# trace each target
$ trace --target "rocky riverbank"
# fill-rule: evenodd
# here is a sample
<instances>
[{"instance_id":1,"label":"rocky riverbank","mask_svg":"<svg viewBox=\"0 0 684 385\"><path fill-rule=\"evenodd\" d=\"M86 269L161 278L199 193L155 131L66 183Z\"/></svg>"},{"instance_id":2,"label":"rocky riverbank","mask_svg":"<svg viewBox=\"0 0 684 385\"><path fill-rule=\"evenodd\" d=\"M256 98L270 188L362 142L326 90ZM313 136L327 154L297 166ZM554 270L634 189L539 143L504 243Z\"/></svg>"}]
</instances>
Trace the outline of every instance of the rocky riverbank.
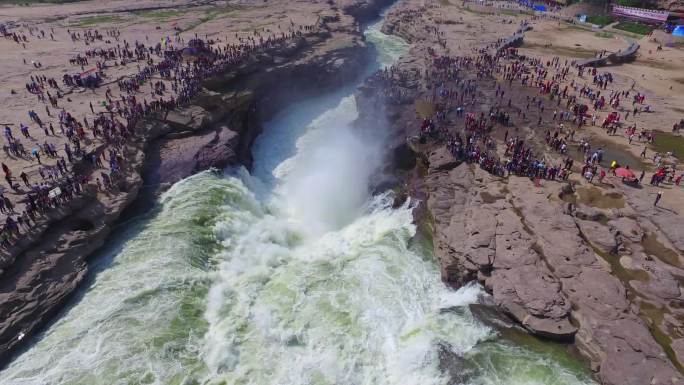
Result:
<instances>
[{"instance_id":1,"label":"rocky riverbank","mask_svg":"<svg viewBox=\"0 0 684 385\"><path fill-rule=\"evenodd\" d=\"M332 16L323 17L321 31L292 41L286 46L257 52L238 68L206 81L203 90L189 106L147 120L139 125L137 138L125 146L123 153L126 159L124 178L104 199L89 191L53 213L29 236L13 249L11 259L3 259L0 287L0 314L6 315L0 322L0 364L6 364L14 352L58 312L88 273L88 258L104 243L126 209L125 217L135 215L149 207L152 199L173 183L196 172L214 167L220 168L233 164L251 165L251 145L259 133L262 122L287 104L344 83L360 75L370 56L359 25L377 16L378 10L392 2L379 0L375 1L348 1L340 3L341 13L335 4L330 5Z\"/></svg>"},{"instance_id":2,"label":"rocky riverbank","mask_svg":"<svg viewBox=\"0 0 684 385\"><path fill-rule=\"evenodd\" d=\"M426 183L429 209L435 220L435 253L442 267L443 280L457 287L476 279L492 294L496 305L531 332L541 337L575 343L581 354L589 360L599 379L606 384L678 383L682 378L671 362L666 347L660 344L652 330L677 330L677 310L670 307L681 294L677 282L677 271L645 251L643 245L650 223L628 208L597 209L580 203L572 210L558 197L563 195L561 184L548 184L540 188L527 178L510 178L506 181L488 174L475 165L456 162L443 147L428 151L429 167ZM621 267L621 262L633 266L647 266L642 270ZM646 306L656 312L648 314Z\"/></svg>"},{"instance_id":3,"label":"rocky riverbank","mask_svg":"<svg viewBox=\"0 0 684 385\"><path fill-rule=\"evenodd\" d=\"M650 192L625 186L618 179L603 187L588 186L576 179L564 183L544 181L538 184L528 178L513 176L504 178L491 175L476 164L465 163L454 157L445 145L430 139L423 143L417 140L421 120L433 106L436 85L419 75L420 82L405 80L417 68L420 74L431 67L430 52L445 39L455 38L447 27L431 29L424 25L466 25L471 32L459 32L463 41L474 40L482 47L495 42L498 37L477 27L493 21L485 12L457 12L448 16L447 6L433 5L426 8L417 2L405 2L387 17L384 31L398 34L413 43L411 53L398 67L400 72L384 83L367 83L365 105L380 104L372 99L390 100L387 116L400 138L408 138L405 143L393 143L398 152L407 145L413 150L414 156L404 154L403 159L417 158L414 169L398 172L406 184L403 189L422 202L416 214L423 227L432 229L435 255L441 267L443 281L456 288L477 280L490 293L496 306L531 333L540 337L571 344L589 364L597 379L604 384L683 384L684 340L681 327L684 318L681 286L684 275L684 263L681 231L684 227L681 217L674 211L654 209ZM469 110L488 112L495 99L495 83L463 72L458 76L477 82L477 92L466 105ZM543 139L529 124L507 129L529 141L536 151L548 152ZM473 50L452 44L448 47L454 55L470 55ZM513 93L514 103L526 95ZM403 94L405 100L389 97ZM503 131L492 135L503 139Z\"/></svg>"}]
</instances>

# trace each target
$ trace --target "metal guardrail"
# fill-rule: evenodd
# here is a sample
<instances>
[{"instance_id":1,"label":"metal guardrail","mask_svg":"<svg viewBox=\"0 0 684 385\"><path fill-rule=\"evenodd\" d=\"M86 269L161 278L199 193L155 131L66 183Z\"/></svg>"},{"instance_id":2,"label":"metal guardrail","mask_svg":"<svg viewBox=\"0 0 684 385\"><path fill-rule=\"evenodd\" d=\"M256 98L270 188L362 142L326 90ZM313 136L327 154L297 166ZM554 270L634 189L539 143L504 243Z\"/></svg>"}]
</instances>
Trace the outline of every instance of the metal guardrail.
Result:
<instances>
[{"instance_id":1,"label":"metal guardrail","mask_svg":"<svg viewBox=\"0 0 684 385\"><path fill-rule=\"evenodd\" d=\"M577 66L588 67L599 67L607 65L610 63L613 64L619 64L634 60L636 58L636 54L641 45L635 42L631 42L627 48L614 53L611 53L605 56L598 58L591 58L587 59L577 62Z\"/></svg>"}]
</instances>

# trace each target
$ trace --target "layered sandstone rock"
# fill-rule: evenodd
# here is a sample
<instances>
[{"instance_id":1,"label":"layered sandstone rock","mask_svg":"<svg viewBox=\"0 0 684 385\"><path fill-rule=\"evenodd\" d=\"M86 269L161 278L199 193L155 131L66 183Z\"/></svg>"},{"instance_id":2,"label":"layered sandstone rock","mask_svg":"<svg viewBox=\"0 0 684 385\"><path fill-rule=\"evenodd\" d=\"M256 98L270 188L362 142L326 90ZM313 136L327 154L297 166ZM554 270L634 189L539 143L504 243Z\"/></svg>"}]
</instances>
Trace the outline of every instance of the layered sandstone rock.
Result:
<instances>
[{"instance_id":1,"label":"layered sandstone rock","mask_svg":"<svg viewBox=\"0 0 684 385\"><path fill-rule=\"evenodd\" d=\"M683 314L678 307L682 297L677 279L684 271L647 255L642 244L648 224L621 214L634 213L627 208L617 213L605 210L599 214L592 208L578 208L581 218L567 214L563 203L557 196L561 189L558 183L536 188L528 178L510 177L506 181L490 176L475 165L459 164L446 156L443 147L429 153L430 164L426 182L429 209L434 216L434 244L444 280L457 287L477 278L491 294L496 305L531 332L542 337L560 340L574 340L582 354L588 357L599 379L606 384L681 384L684 379L671 362L666 350L670 349L681 356L681 339L675 338L671 346L657 342L654 333L676 330ZM658 321L646 315L649 304L666 314ZM633 273L638 269L646 275Z\"/></svg>"},{"instance_id":2,"label":"layered sandstone rock","mask_svg":"<svg viewBox=\"0 0 684 385\"><path fill-rule=\"evenodd\" d=\"M561 285L544 258L537 250L536 239L519 217L518 208L508 201L504 192L494 188L496 182L489 175L466 164L455 167L455 162L446 162L439 156L446 151L442 147L429 155L428 190L429 194L428 205L435 219L435 253L441 264L443 280L457 286L478 278L493 295L495 303L532 333L559 340L569 340L577 331L569 320L570 303L561 290Z\"/></svg>"}]
</instances>

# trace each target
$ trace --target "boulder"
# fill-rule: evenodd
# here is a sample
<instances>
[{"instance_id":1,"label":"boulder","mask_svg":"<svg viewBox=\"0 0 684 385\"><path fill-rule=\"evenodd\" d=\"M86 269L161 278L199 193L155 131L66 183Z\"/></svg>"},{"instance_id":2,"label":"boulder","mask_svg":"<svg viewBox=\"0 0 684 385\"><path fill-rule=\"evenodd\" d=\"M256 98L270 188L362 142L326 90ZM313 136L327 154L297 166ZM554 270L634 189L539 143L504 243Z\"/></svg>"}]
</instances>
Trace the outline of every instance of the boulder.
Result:
<instances>
[{"instance_id":1,"label":"boulder","mask_svg":"<svg viewBox=\"0 0 684 385\"><path fill-rule=\"evenodd\" d=\"M617 241L614 233L610 231L610 228L599 223L598 222L578 219L576 222L583 236L595 247L606 253L609 253L613 251L617 248Z\"/></svg>"},{"instance_id":2,"label":"boulder","mask_svg":"<svg viewBox=\"0 0 684 385\"><path fill-rule=\"evenodd\" d=\"M237 155L235 150L239 142L239 134L225 126L221 126L215 133L210 142L199 148L193 158L196 163L193 170L195 172L211 168L217 168L222 169L229 165L237 162Z\"/></svg>"}]
</instances>

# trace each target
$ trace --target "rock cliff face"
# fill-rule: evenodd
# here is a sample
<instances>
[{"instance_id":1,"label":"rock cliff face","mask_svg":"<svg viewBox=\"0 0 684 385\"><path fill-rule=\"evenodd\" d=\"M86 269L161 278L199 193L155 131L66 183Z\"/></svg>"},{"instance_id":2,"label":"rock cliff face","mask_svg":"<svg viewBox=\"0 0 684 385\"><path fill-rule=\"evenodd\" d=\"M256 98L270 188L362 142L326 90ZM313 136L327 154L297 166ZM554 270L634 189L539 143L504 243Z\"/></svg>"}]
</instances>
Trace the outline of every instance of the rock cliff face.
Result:
<instances>
[{"instance_id":1,"label":"rock cliff face","mask_svg":"<svg viewBox=\"0 0 684 385\"><path fill-rule=\"evenodd\" d=\"M427 203L434 218L434 245L444 281L457 286L476 279L492 294L495 304L532 333L546 338L575 342L580 352L588 358L599 380L606 384L683 384L684 379L674 366L679 362L673 356L682 344L677 331L683 315L678 308L682 296L677 279L682 270L647 255L643 245L649 222L627 208L620 210L599 210L579 204L575 210L568 210L568 204L558 198L562 187L548 183L542 189L526 178L511 177L506 181L492 176L473 165L457 163L443 146L428 152L429 166L425 185L429 197ZM654 337L667 334L677 343L663 343ZM647 310L659 309L665 315L655 316ZM636 265L649 266L641 274L637 273ZM671 249L673 259L677 253Z\"/></svg>"},{"instance_id":2,"label":"rock cliff face","mask_svg":"<svg viewBox=\"0 0 684 385\"><path fill-rule=\"evenodd\" d=\"M152 198L176 181L204 169L240 163L251 165L251 145L259 133L262 121L293 100L343 83L360 74L369 56L358 24L367 21L391 1L382 0L357 2L346 0L339 4L350 13L326 22L326 31L295 41L288 46L257 53L239 68L206 81L204 91L187 107L146 121L139 127L138 140L128 144L124 151L128 165L123 179L117 189L104 198L98 197L91 191L50 215L33 237L25 240L9 258L3 258L0 269L0 312L4 317L0 322L0 366L7 363L14 351L58 311L87 274L89 256L102 245L126 208L130 214L147 207Z\"/></svg>"},{"instance_id":3,"label":"rock cliff face","mask_svg":"<svg viewBox=\"0 0 684 385\"><path fill-rule=\"evenodd\" d=\"M147 188L142 197L149 198L181 179L199 171L213 167L222 168L228 165L241 164L249 168L251 164L251 145L260 132L262 123L290 102L323 92L333 87L347 83L360 74L370 58L364 42L359 39L350 40L348 35L326 34L319 36L310 37L308 42L295 42L289 47L270 53L265 57L246 63L239 69L208 80L205 91L194 100L192 106L180 111L173 111L160 122L167 134L152 141L147 151L147 160L142 172ZM316 47L312 52L300 52L307 47Z\"/></svg>"}]
</instances>

